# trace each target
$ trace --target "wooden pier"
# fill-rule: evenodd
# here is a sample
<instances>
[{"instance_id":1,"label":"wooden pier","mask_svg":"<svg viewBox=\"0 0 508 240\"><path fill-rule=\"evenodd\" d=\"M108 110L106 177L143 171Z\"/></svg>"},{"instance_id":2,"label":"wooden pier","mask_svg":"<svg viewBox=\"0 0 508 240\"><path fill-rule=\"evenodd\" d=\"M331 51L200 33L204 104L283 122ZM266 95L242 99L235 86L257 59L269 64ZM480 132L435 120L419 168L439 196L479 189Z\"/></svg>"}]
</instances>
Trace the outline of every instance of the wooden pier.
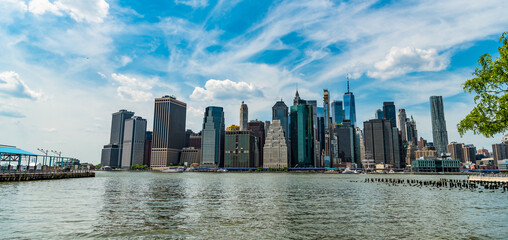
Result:
<instances>
[{"instance_id":1,"label":"wooden pier","mask_svg":"<svg viewBox=\"0 0 508 240\"><path fill-rule=\"evenodd\" d=\"M95 172L87 171L77 171L65 172L60 172L0 172L0 182L26 181L43 180L74 178L95 177Z\"/></svg>"}]
</instances>

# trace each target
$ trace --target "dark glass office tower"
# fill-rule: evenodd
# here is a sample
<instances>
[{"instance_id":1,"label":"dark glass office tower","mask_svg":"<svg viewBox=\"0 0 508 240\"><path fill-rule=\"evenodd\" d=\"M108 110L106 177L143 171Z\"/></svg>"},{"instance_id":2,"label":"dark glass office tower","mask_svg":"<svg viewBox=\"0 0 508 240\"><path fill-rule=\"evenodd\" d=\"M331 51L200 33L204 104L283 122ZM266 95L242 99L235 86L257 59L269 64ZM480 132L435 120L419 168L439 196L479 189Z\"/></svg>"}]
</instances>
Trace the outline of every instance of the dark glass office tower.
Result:
<instances>
[{"instance_id":1,"label":"dark glass office tower","mask_svg":"<svg viewBox=\"0 0 508 240\"><path fill-rule=\"evenodd\" d=\"M332 122L336 124L338 124L342 123L344 119L344 115L343 102L341 101L332 101L331 105L332 109Z\"/></svg>"},{"instance_id":2,"label":"dark glass office tower","mask_svg":"<svg viewBox=\"0 0 508 240\"><path fill-rule=\"evenodd\" d=\"M313 107L302 102L301 103L297 103L297 105L291 106L291 112L290 116L291 122L291 167L313 167L314 150L313 121Z\"/></svg>"},{"instance_id":3,"label":"dark glass office tower","mask_svg":"<svg viewBox=\"0 0 508 240\"><path fill-rule=\"evenodd\" d=\"M394 102L383 102L383 118L390 121L392 125L392 127L397 127L396 122L396 114Z\"/></svg>"},{"instance_id":4,"label":"dark glass office tower","mask_svg":"<svg viewBox=\"0 0 508 240\"><path fill-rule=\"evenodd\" d=\"M222 107L211 106L206 108L204 115L203 124L202 138L201 143L201 166L206 167L222 167L224 163L224 152L225 130L224 113Z\"/></svg>"}]
</instances>

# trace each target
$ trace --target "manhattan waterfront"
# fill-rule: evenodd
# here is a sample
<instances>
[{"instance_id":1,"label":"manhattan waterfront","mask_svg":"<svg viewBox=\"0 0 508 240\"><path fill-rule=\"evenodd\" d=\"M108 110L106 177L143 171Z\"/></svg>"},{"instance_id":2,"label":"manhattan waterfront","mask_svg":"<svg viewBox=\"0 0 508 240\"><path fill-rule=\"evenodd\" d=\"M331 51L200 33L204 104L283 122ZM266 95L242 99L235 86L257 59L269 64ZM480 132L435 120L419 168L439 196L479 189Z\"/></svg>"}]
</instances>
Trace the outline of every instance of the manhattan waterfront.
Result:
<instances>
[{"instance_id":1,"label":"manhattan waterfront","mask_svg":"<svg viewBox=\"0 0 508 240\"><path fill-rule=\"evenodd\" d=\"M2 239L100 239L104 238L113 239L180 239L184 238L207 239L383 239L502 239L508 236L508 221L507 194L500 191L480 191L395 186L363 182L374 175L301 174L295 173L225 173L221 174L205 173L168 174L148 172L97 172L96 178L14 183L0 183L0 202ZM375 175L374 177L418 180L465 179L465 176L447 176L405 175Z\"/></svg>"}]
</instances>

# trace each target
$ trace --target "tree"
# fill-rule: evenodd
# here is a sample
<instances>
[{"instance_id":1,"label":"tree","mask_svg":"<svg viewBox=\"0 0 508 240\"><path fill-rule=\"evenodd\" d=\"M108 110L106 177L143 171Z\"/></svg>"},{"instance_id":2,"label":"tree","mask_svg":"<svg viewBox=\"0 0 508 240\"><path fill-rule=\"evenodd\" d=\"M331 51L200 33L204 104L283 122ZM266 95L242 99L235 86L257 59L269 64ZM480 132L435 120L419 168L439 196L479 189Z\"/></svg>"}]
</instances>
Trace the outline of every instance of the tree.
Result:
<instances>
[{"instance_id":1,"label":"tree","mask_svg":"<svg viewBox=\"0 0 508 240\"><path fill-rule=\"evenodd\" d=\"M491 137L496 134L508 131L508 36L506 31L498 40L504 44L498 48L500 56L494 60L489 54L483 54L478 61L479 66L472 75L476 77L466 81L463 85L464 91L468 93L475 93L474 101L476 105L473 109L457 126L459 132L462 136L468 131L473 131L474 134L481 134L487 137Z\"/></svg>"}]
</instances>

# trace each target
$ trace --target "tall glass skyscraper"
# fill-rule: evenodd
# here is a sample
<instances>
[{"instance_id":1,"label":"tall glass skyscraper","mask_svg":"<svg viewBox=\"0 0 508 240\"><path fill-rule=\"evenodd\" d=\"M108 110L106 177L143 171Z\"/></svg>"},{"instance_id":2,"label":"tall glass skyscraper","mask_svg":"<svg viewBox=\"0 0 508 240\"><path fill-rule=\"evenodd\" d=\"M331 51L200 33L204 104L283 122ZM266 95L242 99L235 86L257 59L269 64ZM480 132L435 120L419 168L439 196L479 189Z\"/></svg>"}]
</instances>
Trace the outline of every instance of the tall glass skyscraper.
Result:
<instances>
[{"instance_id":1,"label":"tall glass skyscraper","mask_svg":"<svg viewBox=\"0 0 508 240\"><path fill-rule=\"evenodd\" d=\"M447 152L448 139L444 114L444 110L442 96L430 96L431 117L433 134L433 143L439 157L443 153Z\"/></svg>"},{"instance_id":2,"label":"tall glass skyscraper","mask_svg":"<svg viewBox=\"0 0 508 240\"><path fill-rule=\"evenodd\" d=\"M332 109L332 122L338 124L342 123L343 119L344 121L344 117L343 102L341 101L332 101L331 105Z\"/></svg>"},{"instance_id":3,"label":"tall glass skyscraper","mask_svg":"<svg viewBox=\"0 0 508 240\"><path fill-rule=\"evenodd\" d=\"M201 157L201 165L205 167L222 167L224 162L224 152L225 130L224 113L222 107L211 106L206 108L204 115L203 124L202 138Z\"/></svg>"},{"instance_id":4,"label":"tall glass skyscraper","mask_svg":"<svg viewBox=\"0 0 508 240\"><path fill-rule=\"evenodd\" d=\"M344 102L344 120L349 120L352 126L354 127L356 123L356 116L355 99L353 93L349 91L349 82L348 85L348 92L345 93L343 98Z\"/></svg>"},{"instance_id":5,"label":"tall glass skyscraper","mask_svg":"<svg viewBox=\"0 0 508 240\"><path fill-rule=\"evenodd\" d=\"M291 107L291 167L313 167L314 150L315 144L314 145L313 124L313 107L304 103L298 104Z\"/></svg>"},{"instance_id":6,"label":"tall glass skyscraper","mask_svg":"<svg viewBox=\"0 0 508 240\"><path fill-rule=\"evenodd\" d=\"M396 122L396 114L394 102L383 102L383 115L384 119L391 121L392 127L397 127Z\"/></svg>"}]
</instances>

